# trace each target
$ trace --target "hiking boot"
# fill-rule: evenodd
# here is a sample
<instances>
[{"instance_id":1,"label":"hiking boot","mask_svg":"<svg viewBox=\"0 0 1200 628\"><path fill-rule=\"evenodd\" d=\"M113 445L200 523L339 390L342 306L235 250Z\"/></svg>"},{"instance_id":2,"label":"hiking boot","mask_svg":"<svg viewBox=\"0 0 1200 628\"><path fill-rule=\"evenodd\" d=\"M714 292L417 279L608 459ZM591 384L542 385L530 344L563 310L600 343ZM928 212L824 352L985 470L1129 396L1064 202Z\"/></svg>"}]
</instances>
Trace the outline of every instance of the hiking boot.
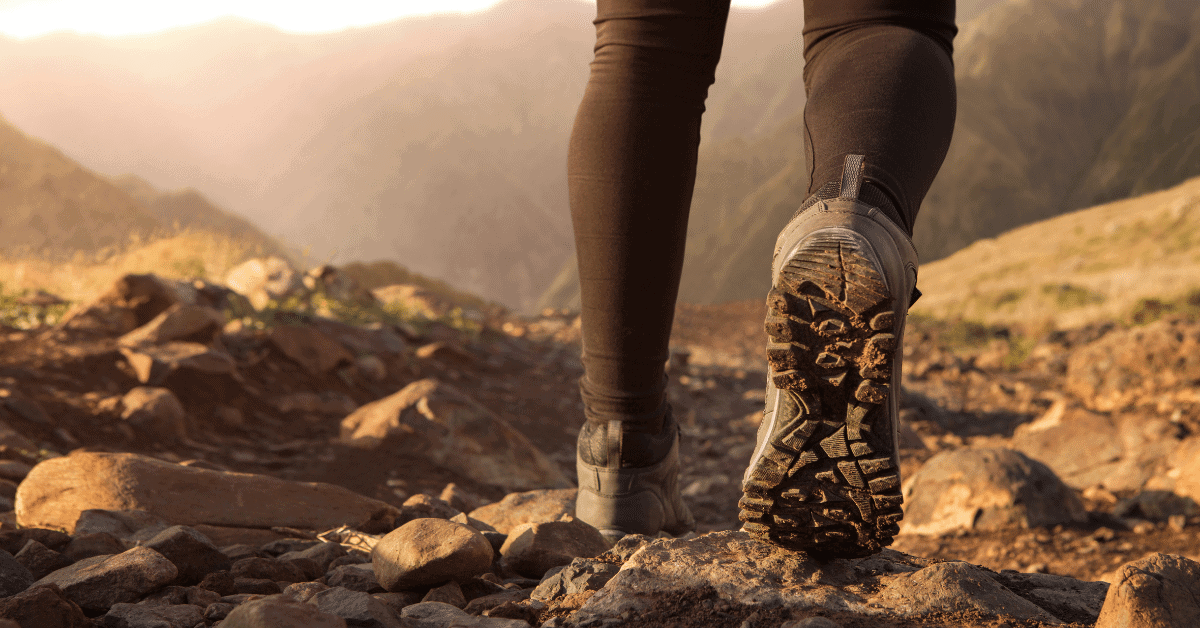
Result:
<instances>
[{"instance_id":1,"label":"hiking boot","mask_svg":"<svg viewBox=\"0 0 1200 628\"><path fill-rule=\"evenodd\" d=\"M766 403L755 449L744 478L739 517L750 534L775 545L824 557L863 557L874 553L892 542L902 516L897 438L902 338L907 310L916 297L917 255L907 234L879 208L861 201L863 156L848 155L836 197L813 196L780 233L774 257L766 323L768 372ZM870 190L883 205L883 194Z\"/></svg>"},{"instance_id":2,"label":"hiking boot","mask_svg":"<svg viewBox=\"0 0 1200 628\"><path fill-rule=\"evenodd\" d=\"M694 519L682 499L678 482L680 466L679 457L679 427L669 409L658 434L625 432L620 421L601 423L587 422L579 435L577 450L577 466L579 486L576 507L576 517L598 529L612 543L628 534L654 535L663 530L676 535L694 528Z\"/></svg>"}]
</instances>

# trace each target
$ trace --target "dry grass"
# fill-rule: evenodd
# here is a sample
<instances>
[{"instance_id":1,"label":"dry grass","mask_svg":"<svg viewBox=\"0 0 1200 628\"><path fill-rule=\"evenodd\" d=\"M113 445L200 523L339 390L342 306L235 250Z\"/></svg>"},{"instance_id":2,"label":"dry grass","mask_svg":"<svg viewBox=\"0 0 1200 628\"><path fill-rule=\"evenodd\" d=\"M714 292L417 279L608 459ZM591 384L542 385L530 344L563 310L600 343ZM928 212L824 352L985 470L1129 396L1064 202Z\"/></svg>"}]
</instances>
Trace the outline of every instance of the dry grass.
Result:
<instances>
[{"instance_id":1,"label":"dry grass","mask_svg":"<svg viewBox=\"0 0 1200 628\"><path fill-rule=\"evenodd\" d=\"M1200 288L1200 177L1167 190L1074 212L1007 232L995 238L980 241L944 259L922 267L919 284L924 294L913 312L942 319L976 320L982 323L1067 329L1098 321L1124 319L1143 299L1177 299Z\"/></svg>"},{"instance_id":2,"label":"dry grass","mask_svg":"<svg viewBox=\"0 0 1200 628\"><path fill-rule=\"evenodd\" d=\"M260 253L244 243L230 237L203 231L187 231L180 234L144 242L134 238L120 252L108 251L95 254L78 253L71 261L54 260L31 257L19 259L0 259L0 284L8 292L44 290L70 301L90 300L109 287L120 276L130 273L154 273L165 277L182 279L199 278L220 282L233 266Z\"/></svg>"}]
</instances>

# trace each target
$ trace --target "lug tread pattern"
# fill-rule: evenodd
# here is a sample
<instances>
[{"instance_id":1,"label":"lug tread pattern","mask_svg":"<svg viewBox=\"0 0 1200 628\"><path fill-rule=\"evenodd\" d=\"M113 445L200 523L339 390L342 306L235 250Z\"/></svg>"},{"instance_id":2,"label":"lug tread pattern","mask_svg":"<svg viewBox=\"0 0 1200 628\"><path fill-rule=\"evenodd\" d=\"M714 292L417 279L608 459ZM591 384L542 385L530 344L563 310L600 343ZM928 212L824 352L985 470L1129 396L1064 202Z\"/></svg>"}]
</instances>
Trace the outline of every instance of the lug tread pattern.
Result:
<instances>
[{"instance_id":1,"label":"lug tread pattern","mask_svg":"<svg viewBox=\"0 0 1200 628\"><path fill-rule=\"evenodd\" d=\"M772 383L784 396L767 442L744 483L739 515L751 535L789 549L800 550L817 556L856 557L871 555L892 542L902 516L899 469L889 408L890 380L897 347L895 304L880 274L852 237L817 233L787 261L767 299L768 315L764 324L769 338L766 352Z\"/></svg>"}]
</instances>

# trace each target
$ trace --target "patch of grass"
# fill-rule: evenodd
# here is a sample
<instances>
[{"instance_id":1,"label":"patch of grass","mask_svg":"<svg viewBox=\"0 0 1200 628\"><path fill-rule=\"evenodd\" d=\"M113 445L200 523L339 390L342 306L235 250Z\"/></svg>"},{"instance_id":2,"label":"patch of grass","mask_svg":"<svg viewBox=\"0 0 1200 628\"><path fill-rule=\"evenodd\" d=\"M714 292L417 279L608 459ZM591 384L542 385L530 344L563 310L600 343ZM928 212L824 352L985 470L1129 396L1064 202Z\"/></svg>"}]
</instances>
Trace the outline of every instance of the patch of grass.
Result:
<instances>
[{"instance_id":1,"label":"patch of grass","mask_svg":"<svg viewBox=\"0 0 1200 628\"><path fill-rule=\"evenodd\" d=\"M69 309L70 303L62 303L47 305L40 305L26 301L31 294L29 290L23 289L14 291L6 289L4 284L0 282L0 325L18 329L32 329L45 325L53 325L58 323Z\"/></svg>"},{"instance_id":2,"label":"patch of grass","mask_svg":"<svg viewBox=\"0 0 1200 628\"><path fill-rule=\"evenodd\" d=\"M246 303L238 304L224 313L231 320L240 320L245 327L256 329L268 329L277 325L294 324L305 324L317 315L355 325L363 326L375 323L410 326L422 334L435 324L439 323L461 331L471 340L479 339L485 328L483 321L469 314L461 308L455 307L445 315L432 319L400 302L366 305L358 302L337 300L319 292L314 294L293 296L282 300L270 300L262 310L255 310Z\"/></svg>"},{"instance_id":3,"label":"patch of grass","mask_svg":"<svg viewBox=\"0 0 1200 628\"><path fill-rule=\"evenodd\" d=\"M1142 298L1131 309L1126 318L1128 323L1133 326L1139 326L1149 324L1169 315L1182 317L1191 320L1200 320L1200 290L1194 290L1178 298L1167 300L1152 298Z\"/></svg>"},{"instance_id":4,"label":"patch of grass","mask_svg":"<svg viewBox=\"0 0 1200 628\"><path fill-rule=\"evenodd\" d=\"M1106 300L1105 296L1083 287L1067 283L1060 284L1044 284L1041 288L1042 294L1050 297L1059 308L1065 310L1100 304Z\"/></svg>"},{"instance_id":5,"label":"patch of grass","mask_svg":"<svg viewBox=\"0 0 1200 628\"><path fill-rule=\"evenodd\" d=\"M983 299L984 306L990 309L999 309L1012 306L1024 299L1027 294L1027 289L1011 289L998 292Z\"/></svg>"}]
</instances>

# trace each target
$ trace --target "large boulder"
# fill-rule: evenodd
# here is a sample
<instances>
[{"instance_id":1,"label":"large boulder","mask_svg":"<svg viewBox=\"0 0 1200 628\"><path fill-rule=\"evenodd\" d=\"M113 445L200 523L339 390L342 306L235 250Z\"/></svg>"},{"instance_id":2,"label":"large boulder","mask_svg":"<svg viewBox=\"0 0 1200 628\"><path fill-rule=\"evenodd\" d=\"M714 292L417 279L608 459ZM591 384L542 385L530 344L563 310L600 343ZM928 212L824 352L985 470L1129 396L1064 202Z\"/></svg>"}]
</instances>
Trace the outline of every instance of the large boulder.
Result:
<instances>
[{"instance_id":1,"label":"large boulder","mask_svg":"<svg viewBox=\"0 0 1200 628\"><path fill-rule=\"evenodd\" d=\"M962 449L940 453L929 460L903 487L905 517L902 523L901 533L938 535L960 530L996 530L1011 527L1028 528L1086 521L1086 513L1078 497L1047 466L1015 450L997 449Z\"/></svg>"},{"instance_id":2,"label":"large boulder","mask_svg":"<svg viewBox=\"0 0 1200 628\"><path fill-rule=\"evenodd\" d=\"M423 456L435 464L452 467L463 475L483 483L504 485L516 489L567 487L571 484L560 468L535 447L527 438L500 417L448 384L430 378L413 382L397 393L361 407L342 421L341 438L343 442L361 448L391 447Z\"/></svg>"},{"instance_id":3,"label":"large boulder","mask_svg":"<svg viewBox=\"0 0 1200 628\"><path fill-rule=\"evenodd\" d=\"M400 511L387 503L361 496L347 489L324 483L293 482L263 475L223 472L179 465L140 455L81 452L40 462L19 487L16 498L16 514L19 525L73 530L83 510L145 510L173 524L260 528L278 526L322 530L348 525L359 529L393 521Z\"/></svg>"},{"instance_id":4,"label":"large boulder","mask_svg":"<svg viewBox=\"0 0 1200 628\"><path fill-rule=\"evenodd\" d=\"M1157 553L1122 566L1117 572L1117 577L1110 587L1095 628L1171 628L1189 626L1200 626L1200 563L1180 556Z\"/></svg>"},{"instance_id":5,"label":"large boulder","mask_svg":"<svg viewBox=\"0 0 1200 628\"><path fill-rule=\"evenodd\" d=\"M303 291L303 285L298 272L287 260L274 256L264 258L256 258L248 260L230 270L226 275L225 284L234 291L246 297L254 308L260 310L266 307L271 300L281 300Z\"/></svg>"}]
</instances>

